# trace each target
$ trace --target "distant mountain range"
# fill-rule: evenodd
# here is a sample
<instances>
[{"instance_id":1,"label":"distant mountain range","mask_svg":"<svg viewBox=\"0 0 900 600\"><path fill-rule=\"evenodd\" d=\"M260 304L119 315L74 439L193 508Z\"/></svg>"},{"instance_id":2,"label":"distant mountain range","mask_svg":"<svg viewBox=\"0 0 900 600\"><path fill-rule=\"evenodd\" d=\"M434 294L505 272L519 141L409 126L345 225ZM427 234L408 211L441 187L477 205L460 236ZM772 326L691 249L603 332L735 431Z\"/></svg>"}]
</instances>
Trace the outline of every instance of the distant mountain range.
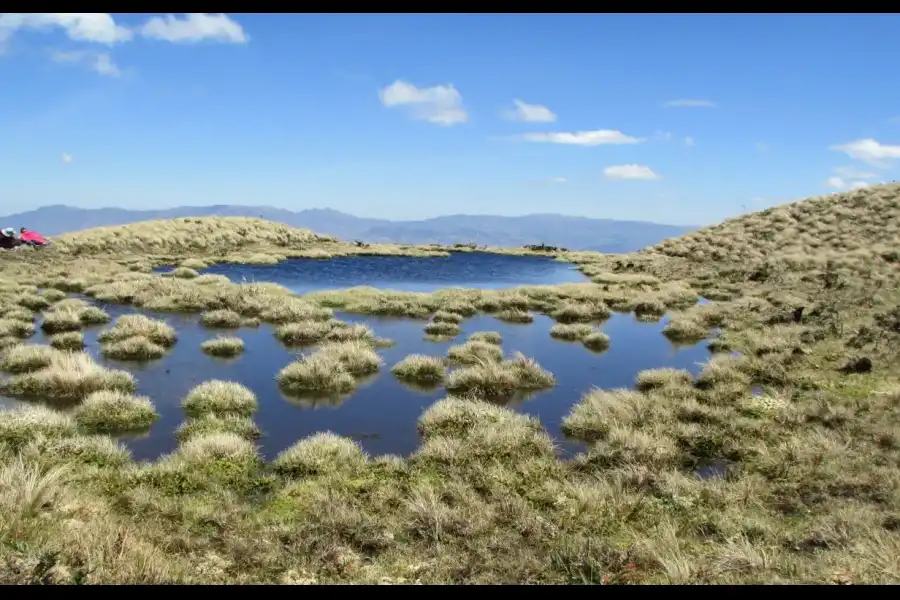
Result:
<instances>
[{"instance_id":1,"label":"distant mountain range","mask_svg":"<svg viewBox=\"0 0 900 600\"><path fill-rule=\"evenodd\" d=\"M592 250L609 253L631 252L658 243L664 239L681 235L695 228L634 221L622 221L547 214L534 214L516 217L471 215L453 215L415 221L395 221L357 217L330 209L308 209L297 212L271 207L231 206L180 207L160 210L131 210L116 208L84 209L61 205L53 205L0 218L0 227L25 227L49 236L103 226L118 225L147 220L190 217L225 216L257 217L315 231L350 241L359 240L371 243L441 244L470 243L509 247L518 247L529 244L544 244L580 250Z\"/></svg>"}]
</instances>

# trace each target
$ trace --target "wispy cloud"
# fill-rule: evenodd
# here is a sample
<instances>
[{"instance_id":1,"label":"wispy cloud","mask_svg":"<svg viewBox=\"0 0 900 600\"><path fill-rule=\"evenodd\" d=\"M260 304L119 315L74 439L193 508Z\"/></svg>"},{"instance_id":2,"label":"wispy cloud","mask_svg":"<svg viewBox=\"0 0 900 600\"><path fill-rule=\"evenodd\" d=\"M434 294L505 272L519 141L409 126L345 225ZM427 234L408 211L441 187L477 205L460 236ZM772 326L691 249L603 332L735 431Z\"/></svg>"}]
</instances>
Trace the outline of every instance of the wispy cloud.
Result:
<instances>
[{"instance_id":1,"label":"wispy cloud","mask_svg":"<svg viewBox=\"0 0 900 600\"><path fill-rule=\"evenodd\" d=\"M120 76L121 72L108 53L104 52L97 52L90 50L76 50L78 51L58 52L53 52L50 57L54 62L61 63L77 64L86 66L97 73L105 76L116 77Z\"/></svg>"},{"instance_id":2,"label":"wispy cloud","mask_svg":"<svg viewBox=\"0 0 900 600\"><path fill-rule=\"evenodd\" d=\"M644 142L643 138L629 136L617 130L589 130L591 131L567 132L539 132L522 134L516 138L528 142L584 146L613 145L634 144Z\"/></svg>"},{"instance_id":3,"label":"wispy cloud","mask_svg":"<svg viewBox=\"0 0 900 600\"><path fill-rule=\"evenodd\" d=\"M680 107L683 108L717 108L717 104L711 101L702 99L679 99L670 101L664 103L662 106L676 108Z\"/></svg>"},{"instance_id":4,"label":"wispy cloud","mask_svg":"<svg viewBox=\"0 0 900 600\"><path fill-rule=\"evenodd\" d=\"M686 136L684 139L684 144L688 147L693 147L697 144L692 136Z\"/></svg>"},{"instance_id":5,"label":"wispy cloud","mask_svg":"<svg viewBox=\"0 0 900 600\"><path fill-rule=\"evenodd\" d=\"M647 180L655 180L661 178L652 169L646 166L634 164L626 164L628 165L611 166L604 169L604 175L610 179L624 179Z\"/></svg>"},{"instance_id":6,"label":"wispy cloud","mask_svg":"<svg viewBox=\"0 0 900 600\"><path fill-rule=\"evenodd\" d=\"M868 138L854 141L843 144L829 146L829 150L842 152L854 159L862 161L874 166L879 167L886 168L890 166L890 161L900 158L900 145L893 145L883 144L874 139Z\"/></svg>"},{"instance_id":7,"label":"wispy cloud","mask_svg":"<svg viewBox=\"0 0 900 600\"><path fill-rule=\"evenodd\" d=\"M401 107L407 109L412 118L444 126L456 125L467 121L468 115L462 104L462 97L458 90L451 84L420 88L406 81L398 80L379 91L379 98L384 106L390 108Z\"/></svg>"},{"instance_id":8,"label":"wispy cloud","mask_svg":"<svg viewBox=\"0 0 900 600\"><path fill-rule=\"evenodd\" d=\"M514 99L515 108L505 112L504 117L510 120L524 122L555 122L557 119L557 115L547 107L543 105L534 104L530 104L518 99Z\"/></svg>"},{"instance_id":9,"label":"wispy cloud","mask_svg":"<svg viewBox=\"0 0 900 600\"><path fill-rule=\"evenodd\" d=\"M61 156L61 162L64 164L68 164L72 162L73 158L71 154L63 152Z\"/></svg>"}]
</instances>

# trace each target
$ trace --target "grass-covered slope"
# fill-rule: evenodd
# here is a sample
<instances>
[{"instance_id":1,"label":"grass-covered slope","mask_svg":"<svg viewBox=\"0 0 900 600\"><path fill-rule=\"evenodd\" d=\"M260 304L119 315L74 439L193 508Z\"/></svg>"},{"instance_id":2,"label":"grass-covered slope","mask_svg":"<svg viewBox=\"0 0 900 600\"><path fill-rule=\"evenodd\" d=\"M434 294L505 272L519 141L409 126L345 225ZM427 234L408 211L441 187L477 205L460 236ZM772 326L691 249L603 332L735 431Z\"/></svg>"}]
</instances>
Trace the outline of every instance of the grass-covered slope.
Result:
<instances>
[{"instance_id":1,"label":"grass-covered slope","mask_svg":"<svg viewBox=\"0 0 900 600\"><path fill-rule=\"evenodd\" d=\"M213 260L300 255L326 257L348 252L424 252L413 247L359 247L287 231L234 253L234 219L98 230L63 239L63 249L9 253L0 261L0 337L3 394L52 397L75 407L69 414L41 407L0 413L0 582L57 583L194 582L208 583L423 582L642 583L897 583L900 578L900 269L897 259L898 185L805 201L748 215L631 255L562 254L592 278L590 283L501 290L445 290L430 295L364 289L296 296L276 285L238 284L193 270ZM433 405L419 418L420 448L409 458L368 456L351 440L325 432L303 439L266 465L256 449L256 395L238 382L205 382L186 395L177 451L153 463L135 464L123 448L98 431L148 426L155 418L154 399L136 395L138 383L121 371L106 369L76 349L80 329L110 318L83 300L65 296L75 290L101 303L127 303L147 310L203 313L203 323L236 326L265 321L284 344L319 343L292 363L286 353L281 387L349 393L363 373L441 383L459 393ZM593 328L616 310L653 320L668 312L667 337L691 342L720 331L710 344L717 352L697 377L671 369L644 371L630 389L585 391L561 425L587 445L573 460L561 461L540 422L503 407L491 394L554 385L555 378L526 357L514 356L496 333L473 336L441 357L413 356L393 366L381 365L374 332L335 320L333 310L432 318L424 328L457 336L459 321L480 311L523 322L534 312L546 313L559 323L550 335L597 345L618 343ZM135 319L105 326L107 342L125 335L173 343L160 325ZM46 324L59 339L52 347L23 348L22 342ZM183 263L178 273L163 277L145 272L162 258ZM200 228L209 242L200 246L181 237ZM695 304L700 293L712 302Z\"/></svg>"}]
</instances>

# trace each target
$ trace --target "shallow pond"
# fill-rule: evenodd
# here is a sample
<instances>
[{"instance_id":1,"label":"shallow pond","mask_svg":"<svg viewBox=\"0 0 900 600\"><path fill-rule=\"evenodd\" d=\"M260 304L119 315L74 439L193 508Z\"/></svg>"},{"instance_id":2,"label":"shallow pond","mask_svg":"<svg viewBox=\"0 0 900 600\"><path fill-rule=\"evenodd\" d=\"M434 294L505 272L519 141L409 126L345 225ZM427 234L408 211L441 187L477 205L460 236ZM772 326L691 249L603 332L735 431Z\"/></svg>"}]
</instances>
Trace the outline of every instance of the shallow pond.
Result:
<instances>
[{"instance_id":1,"label":"shallow pond","mask_svg":"<svg viewBox=\"0 0 900 600\"><path fill-rule=\"evenodd\" d=\"M480 252L452 252L448 257L365 256L339 257L327 260L317 259L292 259L273 265L218 264L202 270L202 273L225 275L235 282L248 281L264 281L278 283L298 293L347 288L361 285L405 291L429 292L448 287L463 287L493 289L527 285L551 285L589 280L572 265L545 257L504 255ZM159 269L163 272L171 269Z\"/></svg>"},{"instance_id":2,"label":"shallow pond","mask_svg":"<svg viewBox=\"0 0 900 600\"><path fill-rule=\"evenodd\" d=\"M269 325L229 332L245 340L245 352L237 358L224 360L210 357L201 352L200 343L222 332L200 327L197 315L150 314L156 318L163 318L179 331L179 341L164 358L144 364L108 360L99 356L96 338L103 327L93 327L84 332L88 351L104 365L133 372L138 380L138 393L152 398L161 416L148 434L121 438L138 459L153 458L177 448L174 431L184 419L180 401L193 386L213 378L241 382L256 392L261 407L254 418L264 434L260 441L262 453L269 459L299 439L324 430L354 438L370 453L408 455L420 445L415 422L429 405L445 395L442 388L425 391L402 384L390 372L389 368L409 354L419 353L442 356L452 344L461 343L470 332L490 330L501 332L507 357L516 351L535 358L559 380L555 388L513 401L506 406L538 417L559 443L563 455L570 455L582 445L563 439L559 423L584 393L593 387L610 388L631 387L639 370L667 366L689 369L694 375L708 356L704 343L689 347L676 348L660 333L665 323L641 323L629 315L616 314L601 327L611 338L611 348L602 354L593 353L578 343L559 341L548 335L553 320L538 314L531 326L505 323L485 314L464 320L461 333L454 341L436 342L424 340L423 321L336 314L345 321L367 323L378 336L394 339L397 345L377 350L386 362L382 370L341 401L291 399L281 394L274 377L300 351L288 350L276 340ZM108 306L108 310L113 318L136 310L129 307ZM29 342L47 343L39 332ZM15 405L18 401L6 400L4 405Z\"/></svg>"}]
</instances>

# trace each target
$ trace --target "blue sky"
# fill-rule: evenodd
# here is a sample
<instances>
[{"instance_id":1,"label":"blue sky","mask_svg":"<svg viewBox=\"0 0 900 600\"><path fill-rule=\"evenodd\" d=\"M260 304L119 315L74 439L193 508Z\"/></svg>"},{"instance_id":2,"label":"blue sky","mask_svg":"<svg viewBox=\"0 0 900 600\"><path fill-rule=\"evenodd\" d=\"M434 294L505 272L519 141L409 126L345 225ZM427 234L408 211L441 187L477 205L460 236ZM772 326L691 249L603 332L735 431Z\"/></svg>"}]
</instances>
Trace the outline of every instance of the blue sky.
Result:
<instances>
[{"instance_id":1,"label":"blue sky","mask_svg":"<svg viewBox=\"0 0 900 600\"><path fill-rule=\"evenodd\" d=\"M7 214L50 204L138 208L218 204L270 205L292 209L327 207L363 216L412 219L448 214L522 214L544 212L685 224L708 224L736 214L804 197L895 179L900 153L900 85L895 64L900 52L900 15L607 15L599 14L425 15L0 13L0 213Z\"/></svg>"}]
</instances>

